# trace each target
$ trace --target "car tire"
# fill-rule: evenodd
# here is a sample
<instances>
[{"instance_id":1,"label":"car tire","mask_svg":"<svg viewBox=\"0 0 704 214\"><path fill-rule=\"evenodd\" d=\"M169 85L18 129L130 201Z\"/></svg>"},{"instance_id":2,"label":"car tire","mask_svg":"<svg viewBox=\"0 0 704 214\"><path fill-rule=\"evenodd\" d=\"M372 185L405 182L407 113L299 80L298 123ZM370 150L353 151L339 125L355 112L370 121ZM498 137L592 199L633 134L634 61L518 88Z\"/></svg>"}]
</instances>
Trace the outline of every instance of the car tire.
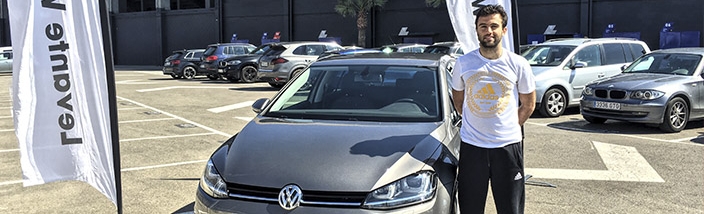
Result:
<instances>
[{"instance_id":1,"label":"car tire","mask_svg":"<svg viewBox=\"0 0 704 214\"><path fill-rule=\"evenodd\" d=\"M675 97L667 103L667 104L663 118L663 123L659 127L663 132L672 133L679 132L683 130L686 126L689 118L689 110L687 102L683 99L679 97Z\"/></svg>"},{"instance_id":2,"label":"car tire","mask_svg":"<svg viewBox=\"0 0 704 214\"><path fill-rule=\"evenodd\" d=\"M584 115L583 114L583 118L588 122L594 124L601 124L605 123L607 119L603 118L596 117Z\"/></svg>"},{"instance_id":3,"label":"car tire","mask_svg":"<svg viewBox=\"0 0 704 214\"><path fill-rule=\"evenodd\" d=\"M207 75L208 79L213 80L217 80L221 78L219 74L218 76L217 74L215 75Z\"/></svg>"},{"instance_id":4,"label":"car tire","mask_svg":"<svg viewBox=\"0 0 704 214\"><path fill-rule=\"evenodd\" d=\"M564 92L559 89L554 88L547 91L544 95L541 103L539 109L540 114L546 117L557 117L563 114L567 105L566 97Z\"/></svg>"},{"instance_id":5,"label":"car tire","mask_svg":"<svg viewBox=\"0 0 704 214\"><path fill-rule=\"evenodd\" d=\"M195 78L197 71L195 67L191 66L186 66L183 70L183 77L186 79L190 80Z\"/></svg>"},{"instance_id":6,"label":"car tire","mask_svg":"<svg viewBox=\"0 0 704 214\"><path fill-rule=\"evenodd\" d=\"M179 79L183 77L174 73L171 73L170 76L174 79Z\"/></svg>"},{"instance_id":7,"label":"car tire","mask_svg":"<svg viewBox=\"0 0 704 214\"><path fill-rule=\"evenodd\" d=\"M303 69L302 68L298 68L298 69L293 70L289 79L292 79L299 75L303 72Z\"/></svg>"},{"instance_id":8,"label":"car tire","mask_svg":"<svg viewBox=\"0 0 704 214\"><path fill-rule=\"evenodd\" d=\"M257 72L258 74L257 68L251 65L250 65L243 67L240 74L240 80L243 82L248 83L252 83L257 81Z\"/></svg>"}]
</instances>

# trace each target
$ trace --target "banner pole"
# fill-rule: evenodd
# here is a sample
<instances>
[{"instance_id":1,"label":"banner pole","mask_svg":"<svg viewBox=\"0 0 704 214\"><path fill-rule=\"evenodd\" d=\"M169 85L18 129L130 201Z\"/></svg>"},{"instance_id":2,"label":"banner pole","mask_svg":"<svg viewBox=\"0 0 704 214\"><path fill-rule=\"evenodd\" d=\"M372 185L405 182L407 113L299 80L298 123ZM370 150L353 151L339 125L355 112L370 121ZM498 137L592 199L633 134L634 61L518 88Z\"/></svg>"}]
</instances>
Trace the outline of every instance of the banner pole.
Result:
<instances>
[{"instance_id":1,"label":"banner pole","mask_svg":"<svg viewBox=\"0 0 704 214\"><path fill-rule=\"evenodd\" d=\"M520 54L520 40L521 42L520 35L520 28L519 24L518 11L517 0L511 0L511 13L513 25L513 37L514 51L516 54Z\"/></svg>"},{"instance_id":2,"label":"banner pole","mask_svg":"<svg viewBox=\"0 0 704 214\"><path fill-rule=\"evenodd\" d=\"M109 105L111 134L112 140L113 162L114 166L117 214L122 214L123 212L121 178L120 149L119 144L118 117L117 113L116 96L113 55L109 12L107 9L106 1L99 1L100 13L100 18L102 33L104 54L106 70L106 75Z\"/></svg>"}]
</instances>

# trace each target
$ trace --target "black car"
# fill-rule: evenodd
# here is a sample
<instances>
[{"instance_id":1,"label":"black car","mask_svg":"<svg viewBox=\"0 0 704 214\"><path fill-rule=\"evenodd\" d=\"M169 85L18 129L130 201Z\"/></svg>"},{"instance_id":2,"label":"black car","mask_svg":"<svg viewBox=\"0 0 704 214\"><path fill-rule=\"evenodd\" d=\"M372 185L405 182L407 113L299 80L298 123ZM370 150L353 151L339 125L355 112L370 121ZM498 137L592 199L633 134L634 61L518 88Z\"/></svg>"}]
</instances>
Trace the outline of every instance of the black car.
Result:
<instances>
[{"instance_id":1,"label":"black car","mask_svg":"<svg viewBox=\"0 0 704 214\"><path fill-rule=\"evenodd\" d=\"M221 67L221 61L234 56L240 55L244 55L249 53L257 47L253 45L246 43L219 43L217 44L212 44L207 47L202 57L203 61L201 64L201 68L206 72L209 79L213 80L220 79L222 73L224 73L224 67Z\"/></svg>"},{"instance_id":2,"label":"black car","mask_svg":"<svg viewBox=\"0 0 704 214\"><path fill-rule=\"evenodd\" d=\"M258 70L258 61L261 56L265 53L271 49L272 43L268 43L260 46L253 50L249 54L243 55L239 55L225 59L220 62L220 67L224 67L223 71L225 72L220 74L231 82L236 82L240 81L242 82L249 83L254 82L258 80L257 76Z\"/></svg>"},{"instance_id":3,"label":"black car","mask_svg":"<svg viewBox=\"0 0 704 214\"><path fill-rule=\"evenodd\" d=\"M185 49L183 50L178 50L173 52L170 56L166 58L162 70L164 75L170 75L172 78L177 79L184 78L189 79L193 79L197 75L205 74L200 69L201 57L204 53L204 49Z\"/></svg>"}]
</instances>

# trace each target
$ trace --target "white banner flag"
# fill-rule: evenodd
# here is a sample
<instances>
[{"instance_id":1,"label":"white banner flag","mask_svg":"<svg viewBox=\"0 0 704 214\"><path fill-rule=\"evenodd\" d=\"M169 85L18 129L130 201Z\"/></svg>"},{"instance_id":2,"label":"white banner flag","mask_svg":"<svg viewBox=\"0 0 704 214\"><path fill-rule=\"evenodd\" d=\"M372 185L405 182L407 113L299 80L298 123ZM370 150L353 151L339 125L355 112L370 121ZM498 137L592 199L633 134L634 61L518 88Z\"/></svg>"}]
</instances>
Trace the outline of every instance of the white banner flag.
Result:
<instances>
[{"instance_id":1,"label":"white banner flag","mask_svg":"<svg viewBox=\"0 0 704 214\"><path fill-rule=\"evenodd\" d=\"M495 4L502 5L507 14L508 21L507 26L508 30L502 39L502 46L505 48L514 52L513 28L511 0L446 0L449 16L457 38L461 45L465 53L467 53L475 49L479 48L479 43L476 31L475 21L476 17L473 12L483 5Z\"/></svg>"},{"instance_id":2,"label":"white banner flag","mask_svg":"<svg viewBox=\"0 0 704 214\"><path fill-rule=\"evenodd\" d=\"M106 77L106 66L101 27L99 1L71 0L10 0L8 4L14 60L12 88L13 112L15 131L19 143L24 186L36 185L61 180L77 180L87 182L116 203L116 186L110 122L109 101Z\"/></svg>"}]
</instances>

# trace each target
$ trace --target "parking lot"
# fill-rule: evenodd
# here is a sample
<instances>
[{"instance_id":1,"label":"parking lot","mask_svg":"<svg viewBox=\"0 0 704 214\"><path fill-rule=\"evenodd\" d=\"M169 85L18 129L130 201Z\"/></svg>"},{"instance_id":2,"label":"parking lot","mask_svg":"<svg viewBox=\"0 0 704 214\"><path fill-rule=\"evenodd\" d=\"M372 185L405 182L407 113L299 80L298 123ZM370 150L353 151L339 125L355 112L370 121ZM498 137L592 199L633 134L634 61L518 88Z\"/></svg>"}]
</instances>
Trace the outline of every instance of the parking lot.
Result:
<instances>
[{"instance_id":1,"label":"parking lot","mask_svg":"<svg viewBox=\"0 0 704 214\"><path fill-rule=\"evenodd\" d=\"M607 120L605 124L590 124L583 120L577 109L568 109L564 116L556 118L543 118L536 115L527 121L524 158L527 174L533 176L528 181L526 192L526 213L704 213L704 121L691 122L681 133L665 134L655 127ZM176 80L156 70L117 70L116 79L123 203L124 213L191 213L198 181L209 155L224 141L236 133L255 115L249 107L257 98L271 98L277 91L266 83L231 83L227 81L213 81L203 77L190 80ZM115 213L115 207L107 198L87 184L75 181L64 181L23 188L18 145L13 126L9 89L12 77L8 74L0 76L0 110L0 135L0 212L17 213ZM489 213L495 213L490 198L487 208Z\"/></svg>"}]
</instances>

